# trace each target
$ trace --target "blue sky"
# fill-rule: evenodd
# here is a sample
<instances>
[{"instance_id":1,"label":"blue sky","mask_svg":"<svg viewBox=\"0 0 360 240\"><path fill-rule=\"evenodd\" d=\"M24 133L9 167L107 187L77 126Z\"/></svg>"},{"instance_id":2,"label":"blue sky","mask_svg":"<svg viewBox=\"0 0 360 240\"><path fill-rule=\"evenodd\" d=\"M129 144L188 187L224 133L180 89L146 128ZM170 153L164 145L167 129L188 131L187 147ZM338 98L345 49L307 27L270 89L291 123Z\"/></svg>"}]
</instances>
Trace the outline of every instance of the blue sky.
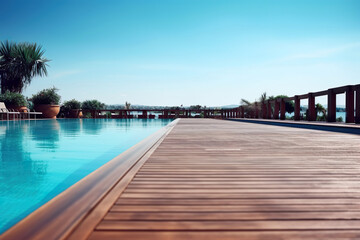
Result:
<instances>
[{"instance_id":1,"label":"blue sky","mask_svg":"<svg viewBox=\"0 0 360 240\"><path fill-rule=\"evenodd\" d=\"M51 59L48 78L35 78L24 93L27 97L44 88L55 86L60 89L62 100L76 99L80 100L97 99L108 104L122 104L126 101L136 104L153 105L190 105L197 104L211 106L239 104L241 97L253 101L266 91L269 95L285 94L290 96L344 85L360 83L360 1L340 0L295 1L269 0L260 1L192 0L72 1L68 0L24 1L13 0L1 2L2 12L0 16L0 40L38 42L46 51L46 57ZM339 103L343 102L340 96Z\"/></svg>"}]
</instances>

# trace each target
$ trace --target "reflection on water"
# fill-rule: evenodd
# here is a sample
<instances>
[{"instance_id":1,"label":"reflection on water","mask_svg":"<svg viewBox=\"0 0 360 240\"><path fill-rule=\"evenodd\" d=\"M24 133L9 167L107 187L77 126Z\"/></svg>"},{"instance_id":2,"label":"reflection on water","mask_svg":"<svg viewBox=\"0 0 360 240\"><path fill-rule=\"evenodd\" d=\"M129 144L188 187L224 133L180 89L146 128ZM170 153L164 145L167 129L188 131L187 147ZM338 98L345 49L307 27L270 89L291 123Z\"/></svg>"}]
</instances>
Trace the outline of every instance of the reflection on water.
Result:
<instances>
[{"instance_id":1,"label":"reflection on water","mask_svg":"<svg viewBox=\"0 0 360 240\"><path fill-rule=\"evenodd\" d=\"M83 125L83 129L85 133L90 134L91 134L95 135L100 134L101 129L105 126L103 125L101 125L105 123L109 120L107 119L85 119L82 121L86 121L86 124ZM102 124L98 124L101 123L103 123Z\"/></svg>"},{"instance_id":2,"label":"reflection on water","mask_svg":"<svg viewBox=\"0 0 360 240\"><path fill-rule=\"evenodd\" d=\"M59 122L60 128L60 134L62 134L67 137L75 137L77 136L79 132L83 130L83 119L66 119L68 120L61 121ZM74 124L74 123L78 123L79 124Z\"/></svg>"},{"instance_id":3,"label":"reflection on water","mask_svg":"<svg viewBox=\"0 0 360 240\"><path fill-rule=\"evenodd\" d=\"M42 161L33 161L31 157L31 153L26 146L25 140L26 134L23 133L30 131L28 125L11 124L1 126L1 134L0 138L1 146L0 165L1 163L0 179L3 181L10 180L12 185L7 185L7 188L1 190L1 195L11 196L17 193L17 189L13 186L20 184L26 186L22 192L24 196L32 194L37 190L30 187L33 186L43 179L44 174L46 174L46 164Z\"/></svg>"},{"instance_id":4,"label":"reflection on water","mask_svg":"<svg viewBox=\"0 0 360 240\"><path fill-rule=\"evenodd\" d=\"M52 120L44 121L30 121L29 130L30 128L30 135L37 143L38 147L48 150L52 151L57 147L57 143L59 140L60 129L60 125L58 121L54 119L50 119Z\"/></svg>"},{"instance_id":5,"label":"reflection on water","mask_svg":"<svg viewBox=\"0 0 360 240\"><path fill-rule=\"evenodd\" d=\"M85 176L135 144L170 122L169 120L123 119L65 119L59 120L13 121L0 121L0 145L1 149L0 160L0 233L8 228L46 202Z\"/></svg>"}]
</instances>

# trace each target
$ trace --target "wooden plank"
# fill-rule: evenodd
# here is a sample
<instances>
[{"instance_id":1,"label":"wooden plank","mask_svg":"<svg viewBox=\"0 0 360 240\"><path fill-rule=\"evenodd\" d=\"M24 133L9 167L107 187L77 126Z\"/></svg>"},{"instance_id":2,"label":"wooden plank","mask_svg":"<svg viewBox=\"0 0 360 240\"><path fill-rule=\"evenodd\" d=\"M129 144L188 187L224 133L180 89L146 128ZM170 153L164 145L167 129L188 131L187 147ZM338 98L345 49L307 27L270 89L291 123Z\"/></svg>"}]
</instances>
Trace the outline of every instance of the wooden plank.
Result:
<instances>
[{"instance_id":1,"label":"wooden plank","mask_svg":"<svg viewBox=\"0 0 360 240\"><path fill-rule=\"evenodd\" d=\"M321 185L320 184L306 183L292 183L285 185L286 184L276 183L271 184L269 183L264 184L262 183L255 183L255 184L251 182L247 184L243 183L244 184L227 184L227 185L215 183L213 184L209 184L203 183L205 184L191 183L186 184L174 184L176 183L168 184L159 183L147 184L148 183L142 184L132 184L128 186L127 190L143 189L172 189L175 187L178 189L262 189L267 188L271 189L286 188L299 188L304 189L317 187L321 189L341 189L344 185L340 183L325 183ZM359 187L358 183L347 183L348 187L358 189Z\"/></svg>"},{"instance_id":2,"label":"wooden plank","mask_svg":"<svg viewBox=\"0 0 360 240\"><path fill-rule=\"evenodd\" d=\"M139 231L158 230L156 231L165 230L198 230L196 231L207 230L214 231L219 230L223 231L232 230L249 230L253 231L276 230L360 230L360 220L294 220L290 221L282 220L271 220L263 221L265 220L251 221L247 220L241 221L167 221L114 221L104 220L95 228L98 230L135 230Z\"/></svg>"},{"instance_id":3,"label":"wooden plank","mask_svg":"<svg viewBox=\"0 0 360 240\"><path fill-rule=\"evenodd\" d=\"M323 199L330 198L347 198L360 199L360 194L356 194L351 192L346 193L346 192L319 193L308 193L304 191L299 193L261 193L259 192L243 194L230 194L232 193L225 194L221 193L215 194L209 194L205 193L201 194L197 193L190 194L178 193L168 193L170 194L162 193L126 193L122 194L121 198L152 198L154 199L169 198L195 199L193 198L201 199L212 199L216 198L235 199L262 199L277 198L281 199L294 198L325 198Z\"/></svg>"},{"instance_id":4,"label":"wooden plank","mask_svg":"<svg viewBox=\"0 0 360 240\"><path fill-rule=\"evenodd\" d=\"M319 240L338 239L360 239L360 231L348 230L343 231L339 230L337 231L331 230L321 231L305 230L303 231L210 231L212 232L204 231L142 231L138 232L130 231L96 231L91 235L90 240L117 240L121 239L142 240L155 239L159 240L163 239L180 240L190 240L194 239L199 240L232 240L236 239L257 240L270 240L279 239L294 240L315 239Z\"/></svg>"},{"instance_id":5,"label":"wooden plank","mask_svg":"<svg viewBox=\"0 0 360 240\"><path fill-rule=\"evenodd\" d=\"M290 212L323 211L327 212L340 211L356 211L360 213L360 204L346 205L341 204L337 205L325 205L321 204L303 205L291 205L269 204L265 204L263 205L194 205L128 205L115 205L109 210L112 212Z\"/></svg>"},{"instance_id":6,"label":"wooden plank","mask_svg":"<svg viewBox=\"0 0 360 240\"><path fill-rule=\"evenodd\" d=\"M312 211L308 212L303 212L175 212L177 213L171 212L110 212L105 216L104 220L127 220L138 221L144 220L148 221L152 220L156 221L161 220L163 221L168 220L191 221L199 220L310 220L308 219L317 220L360 220L360 212L344 211L322 212Z\"/></svg>"},{"instance_id":7,"label":"wooden plank","mask_svg":"<svg viewBox=\"0 0 360 240\"><path fill-rule=\"evenodd\" d=\"M276 204L284 204L288 205L297 204L307 205L318 204L328 205L337 204L341 204L345 205L352 204L358 204L358 201L354 200L354 198L326 198L328 199L320 198L293 198L295 199L287 198L283 199L279 198L257 199L206 199L206 202L202 199L170 199L164 198L160 199L132 198L119 198L116 202L117 205L245 205L253 205Z\"/></svg>"},{"instance_id":8,"label":"wooden plank","mask_svg":"<svg viewBox=\"0 0 360 240\"><path fill-rule=\"evenodd\" d=\"M160 189L156 188L150 189L128 189L124 191L124 194L128 194L135 193L133 194L141 193L148 194L146 193L157 194L165 193L169 194L173 193L178 194L224 194L230 193L235 194L239 193L244 194L250 194L254 193L258 194L260 190L263 194L266 193L302 193L306 190L307 193L350 193L359 195L360 189L351 188L343 189L334 189L312 188L306 188L308 189L300 188L291 188L273 188L272 189L266 188L237 189L178 189Z\"/></svg>"}]
</instances>

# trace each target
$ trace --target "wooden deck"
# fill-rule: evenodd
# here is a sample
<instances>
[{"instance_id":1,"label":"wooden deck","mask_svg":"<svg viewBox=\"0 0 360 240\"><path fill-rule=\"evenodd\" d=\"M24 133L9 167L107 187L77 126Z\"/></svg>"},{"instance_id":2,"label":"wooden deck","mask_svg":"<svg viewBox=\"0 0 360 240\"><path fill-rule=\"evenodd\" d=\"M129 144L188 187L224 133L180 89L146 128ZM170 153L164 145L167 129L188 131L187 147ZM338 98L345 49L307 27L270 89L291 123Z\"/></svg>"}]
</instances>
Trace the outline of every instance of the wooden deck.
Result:
<instances>
[{"instance_id":1,"label":"wooden deck","mask_svg":"<svg viewBox=\"0 0 360 240\"><path fill-rule=\"evenodd\" d=\"M166 137L162 139L148 157L139 161L127 174L77 226L67 238L72 239L177 239L181 240L194 239L218 240L235 239L360 239L360 137L356 135L240 122L206 119L181 119Z\"/></svg>"},{"instance_id":2,"label":"wooden deck","mask_svg":"<svg viewBox=\"0 0 360 240\"><path fill-rule=\"evenodd\" d=\"M145 163L90 235L90 239L253 239L302 239L307 238L340 239L360 239L360 137L352 135L256 124L204 119L182 119Z\"/></svg>"}]
</instances>

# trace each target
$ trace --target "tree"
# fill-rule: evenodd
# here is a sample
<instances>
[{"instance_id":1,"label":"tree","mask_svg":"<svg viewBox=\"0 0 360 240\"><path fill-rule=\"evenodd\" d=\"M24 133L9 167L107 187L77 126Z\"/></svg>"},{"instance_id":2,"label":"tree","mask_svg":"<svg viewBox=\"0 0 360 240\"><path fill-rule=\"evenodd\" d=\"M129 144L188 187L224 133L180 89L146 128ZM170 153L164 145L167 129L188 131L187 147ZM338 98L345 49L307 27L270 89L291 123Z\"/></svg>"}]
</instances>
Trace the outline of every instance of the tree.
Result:
<instances>
[{"instance_id":1,"label":"tree","mask_svg":"<svg viewBox=\"0 0 360 240\"><path fill-rule=\"evenodd\" d=\"M294 112L295 108L294 103L293 101L285 101L285 111L289 113L290 113ZM285 99L289 97L286 95L279 95L274 98L285 98Z\"/></svg>"},{"instance_id":2,"label":"tree","mask_svg":"<svg viewBox=\"0 0 360 240\"><path fill-rule=\"evenodd\" d=\"M245 115L248 117L255 116L255 110L256 112L255 103L251 103L251 102L245 99L241 99L240 105L244 108Z\"/></svg>"},{"instance_id":3,"label":"tree","mask_svg":"<svg viewBox=\"0 0 360 240\"><path fill-rule=\"evenodd\" d=\"M82 109L87 110L100 110L105 108L106 106L105 104L100 102L101 101L95 100L87 100L82 103Z\"/></svg>"},{"instance_id":4,"label":"tree","mask_svg":"<svg viewBox=\"0 0 360 240\"><path fill-rule=\"evenodd\" d=\"M7 42L1 42L0 49L0 73L1 89L1 93L5 93L7 89L12 92L16 92L21 93L24 88L31 83L32 79L37 76L47 76L47 63L49 60L43 57L44 51L41 46L40 46L35 43L16 43L5 41Z\"/></svg>"},{"instance_id":5,"label":"tree","mask_svg":"<svg viewBox=\"0 0 360 240\"><path fill-rule=\"evenodd\" d=\"M200 105L192 105L188 108L191 110L199 110L203 107Z\"/></svg>"},{"instance_id":6,"label":"tree","mask_svg":"<svg viewBox=\"0 0 360 240\"><path fill-rule=\"evenodd\" d=\"M318 102L315 106L315 110L317 115L316 119L319 121L326 121L326 109L319 103ZM322 115L320 116L318 116L318 113L322 113Z\"/></svg>"},{"instance_id":7,"label":"tree","mask_svg":"<svg viewBox=\"0 0 360 240\"><path fill-rule=\"evenodd\" d=\"M265 91L260 97L259 99L260 103L265 104L265 103L267 100L267 95Z\"/></svg>"}]
</instances>

